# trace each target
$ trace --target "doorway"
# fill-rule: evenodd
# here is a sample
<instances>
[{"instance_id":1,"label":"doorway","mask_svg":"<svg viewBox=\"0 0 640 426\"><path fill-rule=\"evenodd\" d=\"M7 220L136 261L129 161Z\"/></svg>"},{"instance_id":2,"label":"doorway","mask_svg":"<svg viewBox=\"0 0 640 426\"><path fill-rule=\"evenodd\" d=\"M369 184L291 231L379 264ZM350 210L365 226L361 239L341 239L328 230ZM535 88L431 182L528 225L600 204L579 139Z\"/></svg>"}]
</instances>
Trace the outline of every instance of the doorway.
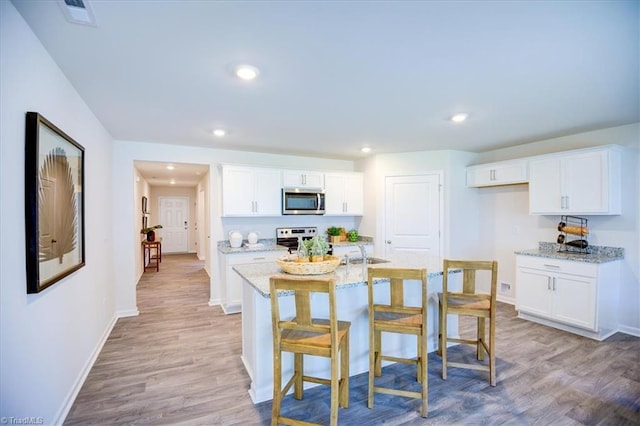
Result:
<instances>
[{"instance_id":1,"label":"doorway","mask_svg":"<svg viewBox=\"0 0 640 426\"><path fill-rule=\"evenodd\" d=\"M404 251L420 251L432 256L442 257L442 248L441 233L443 216L442 187L442 172L433 172L418 175L398 176L385 176L385 255L389 256Z\"/></svg>"}]
</instances>

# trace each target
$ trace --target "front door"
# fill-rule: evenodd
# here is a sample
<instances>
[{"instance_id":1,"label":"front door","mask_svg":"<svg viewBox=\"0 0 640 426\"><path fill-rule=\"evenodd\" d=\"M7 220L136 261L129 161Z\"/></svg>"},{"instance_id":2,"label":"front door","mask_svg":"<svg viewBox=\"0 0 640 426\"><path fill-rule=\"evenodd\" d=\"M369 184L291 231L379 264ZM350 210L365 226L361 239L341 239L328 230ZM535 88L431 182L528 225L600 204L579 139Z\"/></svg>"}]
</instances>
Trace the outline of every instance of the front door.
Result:
<instances>
[{"instance_id":1,"label":"front door","mask_svg":"<svg viewBox=\"0 0 640 426\"><path fill-rule=\"evenodd\" d=\"M163 253L188 252L188 228L189 206L189 197L159 197L159 201L160 223L163 227L162 232L162 249Z\"/></svg>"},{"instance_id":2,"label":"front door","mask_svg":"<svg viewBox=\"0 0 640 426\"><path fill-rule=\"evenodd\" d=\"M420 251L433 256L442 256L440 232L442 218L441 173L431 173L429 174L402 176L386 176L385 184L385 255L389 256L404 251Z\"/></svg>"}]
</instances>

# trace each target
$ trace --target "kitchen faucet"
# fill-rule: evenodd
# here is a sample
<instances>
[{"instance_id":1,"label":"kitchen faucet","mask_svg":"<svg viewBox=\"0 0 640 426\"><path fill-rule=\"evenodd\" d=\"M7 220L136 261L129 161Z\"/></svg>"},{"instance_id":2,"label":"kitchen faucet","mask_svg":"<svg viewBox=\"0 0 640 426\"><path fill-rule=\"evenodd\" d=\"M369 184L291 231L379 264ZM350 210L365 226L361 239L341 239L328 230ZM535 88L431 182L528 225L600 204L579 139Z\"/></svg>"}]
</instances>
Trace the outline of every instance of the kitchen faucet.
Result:
<instances>
[{"instance_id":1,"label":"kitchen faucet","mask_svg":"<svg viewBox=\"0 0 640 426\"><path fill-rule=\"evenodd\" d=\"M358 246L361 252L363 261L362 260L364 266L365 265L367 264L367 253L364 244L359 244Z\"/></svg>"}]
</instances>

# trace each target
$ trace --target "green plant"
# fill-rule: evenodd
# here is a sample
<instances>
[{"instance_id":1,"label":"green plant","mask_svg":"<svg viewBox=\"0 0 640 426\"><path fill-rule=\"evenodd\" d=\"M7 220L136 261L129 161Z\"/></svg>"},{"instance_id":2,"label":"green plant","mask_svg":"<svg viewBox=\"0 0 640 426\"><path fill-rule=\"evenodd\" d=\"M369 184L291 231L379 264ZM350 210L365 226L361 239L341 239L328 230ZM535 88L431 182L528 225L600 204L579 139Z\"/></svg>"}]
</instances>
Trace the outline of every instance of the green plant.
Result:
<instances>
[{"instance_id":1,"label":"green plant","mask_svg":"<svg viewBox=\"0 0 640 426\"><path fill-rule=\"evenodd\" d=\"M153 231L153 230L162 228L162 225L157 225L150 227L142 228L140 232L142 234L146 234L149 232Z\"/></svg>"},{"instance_id":2,"label":"green plant","mask_svg":"<svg viewBox=\"0 0 640 426\"><path fill-rule=\"evenodd\" d=\"M341 235L342 230L340 227L332 226L328 228L327 229L326 233L330 236L337 236Z\"/></svg>"},{"instance_id":3,"label":"green plant","mask_svg":"<svg viewBox=\"0 0 640 426\"><path fill-rule=\"evenodd\" d=\"M329 245L327 241L322 237L317 235L309 239L304 241L304 243L307 253L312 256L315 255L326 255L329 249Z\"/></svg>"},{"instance_id":4,"label":"green plant","mask_svg":"<svg viewBox=\"0 0 640 426\"><path fill-rule=\"evenodd\" d=\"M357 242L359 237L358 235L358 231L354 229L353 229L349 231L348 230L347 237L350 242Z\"/></svg>"}]
</instances>

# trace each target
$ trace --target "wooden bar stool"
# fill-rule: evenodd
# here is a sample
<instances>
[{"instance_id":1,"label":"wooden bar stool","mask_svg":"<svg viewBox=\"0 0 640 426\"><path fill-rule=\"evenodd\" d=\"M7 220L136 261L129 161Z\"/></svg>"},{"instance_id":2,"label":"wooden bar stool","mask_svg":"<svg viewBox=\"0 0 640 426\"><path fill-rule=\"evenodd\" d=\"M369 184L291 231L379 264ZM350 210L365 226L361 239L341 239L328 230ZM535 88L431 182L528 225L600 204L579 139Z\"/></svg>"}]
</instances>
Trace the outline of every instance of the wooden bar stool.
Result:
<instances>
[{"instance_id":1,"label":"wooden bar stool","mask_svg":"<svg viewBox=\"0 0 640 426\"><path fill-rule=\"evenodd\" d=\"M369 366L368 407L373 408L375 392L422 399L421 417L426 417L428 412L428 400L427 325L427 269L375 268L371 266L368 270L369 347ZM412 364L417 366L417 381L422 384L421 392L381 387L374 384L374 376L381 376L382 372L381 365L382 360ZM412 334L417 336L417 359L409 359L383 355L381 349L381 342L382 332ZM404 287L406 280L421 280L421 298L420 307L406 306L404 299ZM374 279L389 279L389 304L374 304ZM379 284L375 287L382 288L383 286Z\"/></svg>"},{"instance_id":2,"label":"wooden bar stool","mask_svg":"<svg viewBox=\"0 0 640 426\"><path fill-rule=\"evenodd\" d=\"M303 381L331 385L331 404L330 425L337 426L338 405L347 409L349 401L349 334L350 322L338 321L336 310L335 280L330 278L314 278L277 276L270 278L270 285L273 337L274 383L273 407L271 424L275 426L280 423L291 424L312 424L281 416L280 412L282 399L294 384L294 398L303 399ZM331 379L308 376L304 375L303 362L303 354L327 357L331 360ZM311 318L311 306L310 299L311 293L328 293L329 319ZM277 291L294 291L295 305L295 318L288 320L281 320ZM282 389L282 364L281 355L283 351L294 353L294 374Z\"/></svg>"},{"instance_id":3,"label":"wooden bar stool","mask_svg":"<svg viewBox=\"0 0 640 426\"><path fill-rule=\"evenodd\" d=\"M439 293L439 333L438 352L442 357L442 379L447 380L447 367L454 367L488 371L490 386L496 386L495 369L495 337L496 315L497 271L498 266L496 261L473 261L451 260L444 259L443 268L443 293ZM477 335L475 339L452 338L447 336L447 316L452 314L462 316L472 316L477 318ZM460 343L476 345L476 356L479 361L483 361L485 352L490 356L488 365L477 363L461 363L447 361L447 345L448 341ZM448 273L449 269L463 269L463 285L462 292L448 292ZM490 271L490 293L479 293L476 288L476 271ZM485 337L485 318L489 318L489 342Z\"/></svg>"}]
</instances>

